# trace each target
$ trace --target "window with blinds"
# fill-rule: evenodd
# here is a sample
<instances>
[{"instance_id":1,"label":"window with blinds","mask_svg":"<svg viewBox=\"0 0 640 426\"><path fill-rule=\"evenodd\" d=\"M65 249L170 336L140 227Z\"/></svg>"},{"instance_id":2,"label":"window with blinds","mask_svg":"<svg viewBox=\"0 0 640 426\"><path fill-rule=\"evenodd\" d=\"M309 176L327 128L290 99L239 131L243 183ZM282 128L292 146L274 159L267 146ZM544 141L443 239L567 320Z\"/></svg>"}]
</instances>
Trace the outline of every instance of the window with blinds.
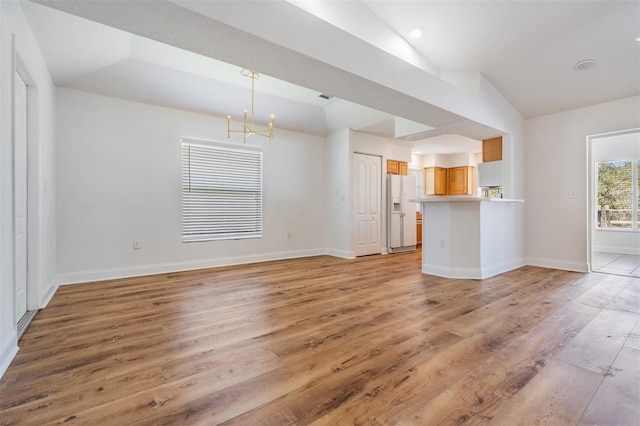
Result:
<instances>
[{"instance_id":1,"label":"window with blinds","mask_svg":"<svg viewBox=\"0 0 640 426\"><path fill-rule=\"evenodd\" d=\"M260 148L243 146L236 147L208 142L182 139L182 241L199 241L225 239L253 238L262 236L262 152Z\"/></svg>"}]
</instances>

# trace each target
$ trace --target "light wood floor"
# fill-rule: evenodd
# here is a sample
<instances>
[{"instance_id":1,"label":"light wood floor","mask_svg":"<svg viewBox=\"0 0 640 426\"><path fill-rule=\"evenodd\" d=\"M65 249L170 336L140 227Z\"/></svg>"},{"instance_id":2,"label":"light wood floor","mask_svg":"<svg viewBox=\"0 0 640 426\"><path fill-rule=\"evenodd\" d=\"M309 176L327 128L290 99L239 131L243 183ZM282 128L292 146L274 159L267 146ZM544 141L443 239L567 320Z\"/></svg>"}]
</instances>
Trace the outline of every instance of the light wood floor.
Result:
<instances>
[{"instance_id":1,"label":"light wood floor","mask_svg":"<svg viewBox=\"0 0 640 426\"><path fill-rule=\"evenodd\" d=\"M19 353L0 382L0 424L169 425L205 424L262 425L390 425L485 424L496 425L573 424L640 425L640 376L640 278L575 273L528 267L486 280L448 280L420 274L420 253L410 253L345 260L327 256L61 287L45 310L40 311L20 342Z\"/></svg>"}]
</instances>

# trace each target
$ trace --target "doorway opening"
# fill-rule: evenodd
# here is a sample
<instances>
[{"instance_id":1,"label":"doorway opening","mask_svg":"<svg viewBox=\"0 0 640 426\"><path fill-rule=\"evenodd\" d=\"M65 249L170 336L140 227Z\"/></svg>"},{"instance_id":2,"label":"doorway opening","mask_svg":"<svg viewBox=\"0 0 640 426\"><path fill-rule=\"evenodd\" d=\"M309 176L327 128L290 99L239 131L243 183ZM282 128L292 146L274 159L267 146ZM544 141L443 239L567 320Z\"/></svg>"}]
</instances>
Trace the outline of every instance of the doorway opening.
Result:
<instances>
[{"instance_id":1,"label":"doorway opening","mask_svg":"<svg viewBox=\"0 0 640 426\"><path fill-rule=\"evenodd\" d=\"M640 277L640 129L633 129L588 137L589 155L589 224L589 263L591 271L626 276Z\"/></svg>"},{"instance_id":2,"label":"doorway opening","mask_svg":"<svg viewBox=\"0 0 640 426\"><path fill-rule=\"evenodd\" d=\"M22 76L27 74L16 69L14 75L14 106L13 141L13 204L14 226L14 316L18 341L35 315L37 310L30 308L29 269L29 220L28 216L29 184L29 176L28 121L29 107L27 78Z\"/></svg>"}]
</instances>

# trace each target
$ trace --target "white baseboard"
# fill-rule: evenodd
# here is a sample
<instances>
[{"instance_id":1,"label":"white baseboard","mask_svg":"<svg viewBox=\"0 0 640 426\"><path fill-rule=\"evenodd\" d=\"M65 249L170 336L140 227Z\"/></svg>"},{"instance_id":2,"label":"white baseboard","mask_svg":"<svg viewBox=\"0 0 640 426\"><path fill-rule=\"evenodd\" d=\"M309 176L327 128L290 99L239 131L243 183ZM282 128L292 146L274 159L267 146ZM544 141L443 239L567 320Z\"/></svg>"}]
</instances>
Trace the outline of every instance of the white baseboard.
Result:
<instances>
[{"instance_id":1,"label":"white baseboard","mask_svg":"<svg viewBox=\"0 0 640 426\"><path fill-rule=\"evenodd\" d=\"M488 278L504 273L508 272L526 265L524 258L518 258L508 261L499 263L487 266L482 269L483 279Z\"/></svg>"},{"instance_id":2,"label":"white baseboard","mask_svg":"<svg viewBox=\"0 0 640 426\"><path fill-rule=\"evenodd\" d=\"M356 257L354 253L350 251L345 250L325 249L323 253L330 256L337 257L347 259L353 259Z\"/></svg>"},{"instance_id":3,"label":"white baseboard","mask_svg":"<svg viewBox=\"0 0 640 426\"><path fill-rule=\"evenodd\" d=\"M521 267L525 265L524 259L519 258L504 262L495 264L479 268L468 268L444 267L439 265L425 264L423 262L422 269L423 273L437 276L445 278L460 279L486 279Z\"/></svg>"},{"instance_id":4,"label":"white baseboard","mask_svg":"<svg viewBox=\"0 0 640 426\"><path fill-rule=\"evenodd\" d=\"M44 309L48 304L56 292L59 286L58 283L58 278L57 276L52 280L50 281L49 286L47 291L41 298L40 305L40 309Z\"/></svg>"},{"instance_id":5,"label":"white baseboard","mask_svg":"<svg viewBox=\"0 0 640 426\"><path fill-rule=\"evenodd\" d=\"M534 258L528 257L526 260L526 264L528 265L546 268L555 269L578 272L587 273L589 272L589 267L587 262L582 263L578 262L572 262L555 259L538 258Z\"/></svg>"},{"instance_id":6,"label":"white baseboard","mask_svg":"<svg viewBox=\"0 0 640 426\"><path fill-rule=\"evenodd\" d=\"M423 262L422 269L423 273L436 276L445 278L460 279L481 279L481 270L478 268L458 268L444 267L440 265L424 264Z\"/></svg>"},{"instance_id":7,"label":"white baseboard","mask_svg":"<svg viewBox=\"0 0 640 426\"><path fill-rule=\"evenodd\" d=\"M0 378L2 377L8 368L18 351L16 330L14 328L8 337L6 337L4 341L0 342Z\"/></svg>"},{"instance_id":8,"label":"white baseboard","mask_svg":"<svg viewBox=\"0 0 640 426\"><path fill-rule=\"evenodd\" d=\"M268 253L253 255L216 258L193 261L178 262L127 267L83 271L64 273L58 274L57 284L64 285L91 282L157 274L235 265L314 256L329 254L334 256L341 257L331 253L324 249L314 249L312 250L304 250Z\"/></svg>"},{"instance_id":9,"label":"white baseboard","mask_svg":"<svg viewBox=\"0 0 640 426\"><path fill-rule=\"evenodd\" d=\"M595 252L617 253L619 254L640 255L640 247L620 247L614 246L596 245L592 245L592 251Z\"/></svg>"}]
</instances>

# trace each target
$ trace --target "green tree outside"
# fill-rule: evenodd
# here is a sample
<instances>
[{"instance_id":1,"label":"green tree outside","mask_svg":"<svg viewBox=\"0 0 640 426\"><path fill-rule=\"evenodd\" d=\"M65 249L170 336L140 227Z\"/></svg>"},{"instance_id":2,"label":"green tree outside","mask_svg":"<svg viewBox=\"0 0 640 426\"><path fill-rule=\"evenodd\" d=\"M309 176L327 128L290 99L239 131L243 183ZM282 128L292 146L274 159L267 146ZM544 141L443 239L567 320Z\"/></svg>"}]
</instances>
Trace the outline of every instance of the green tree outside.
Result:
<instances>
[{"instance_id":1,"label":"green tree outside","mask_svg":"<svg viewBox=\"0 0 640 426\"><path fill-rule=\"evenodd\" d=\"M597 163L598 189L598 223L599 227L625 228L632 228L632 202L633 188L632 161L610 161Z\"/></svg>"}]
</instances>

